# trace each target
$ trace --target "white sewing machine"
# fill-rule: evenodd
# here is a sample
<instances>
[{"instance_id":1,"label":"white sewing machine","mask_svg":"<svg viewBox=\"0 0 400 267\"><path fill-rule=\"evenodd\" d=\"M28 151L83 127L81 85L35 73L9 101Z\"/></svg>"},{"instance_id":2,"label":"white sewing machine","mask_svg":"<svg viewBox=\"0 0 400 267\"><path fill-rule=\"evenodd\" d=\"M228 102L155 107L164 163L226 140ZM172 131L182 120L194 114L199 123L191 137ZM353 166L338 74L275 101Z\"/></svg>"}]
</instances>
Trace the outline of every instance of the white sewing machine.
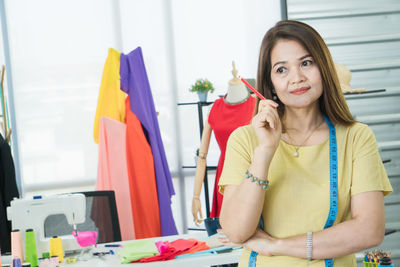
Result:
<instances>
[{"instance_id":1,"label":"white sewing machine","mask_svg":"<svg viewBox=\"0 0 400 267\"><path fill-rule=\"evenodd\" d=\"M26 229L33 229L35 233L35 237L37 245L38 256L41 257L43 252L49 252L49 237L45 237L44 223L48 215L65 214L68 223L73 226L73 229L76 230L76 224L80 224L85 222L86 206L86 202L85 195L81 194L58 194L60 195L45 196L38 198L30 199L16 199L12 200L9 207L7 207L7 214L8 220L12 222L12 229L19 229L21 232L22 239L24 243ZM78 250L81 249L71 232L71 235L64 235L60 236L62 240L63 250L68 251Z\"/></svg>"}]
</instances>

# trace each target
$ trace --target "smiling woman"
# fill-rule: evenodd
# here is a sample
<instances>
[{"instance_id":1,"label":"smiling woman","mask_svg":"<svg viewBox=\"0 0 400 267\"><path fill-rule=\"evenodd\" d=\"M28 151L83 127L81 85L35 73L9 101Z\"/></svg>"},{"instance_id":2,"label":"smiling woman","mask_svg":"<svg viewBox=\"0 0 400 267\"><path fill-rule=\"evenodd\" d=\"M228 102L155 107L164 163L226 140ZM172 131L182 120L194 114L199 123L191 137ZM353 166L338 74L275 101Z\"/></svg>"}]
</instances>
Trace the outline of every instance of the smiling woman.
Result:
<instances>
[{"instance_id":1,"label":"smiling woman","mask_svg":"<svg viewBox=\"0 0 400 267\"><path fill-rule=\"evenodd\" d=\"M259 59L257 89L267 99L259 101L258 108L251 124L238 129L229 137L224 168L219 183L221 192L224 196L220 218L222 228L227 237L223 241L227 243L241 243L245 249L239 266L301 266L305 266L312 261L313 266L356 266L354 253L380 244L383 240L385 220L383 197L393 191L379 155L374 135L369 127L354 120L345 101L330 54L323 40L315 30L306 24L295 21L281 21L268 31L263 40ZM260 216L263 222L263 229L258 228ZM371 208L376 216L370 218Z\"/></svg>"},{"instance_id":2,"label":"smiling woman","mask_svg":"<svg viewBox=\"0 0 400 267\"><path fill-rule=\"evenodd\" d=\"M274 85L273 94L276 94L279 99L285 103L287 107L299 108L313 104L318 105L318 100L322 93L322 84L320 72L312 57L304 48L301 44L296 41L290 40L282 40L277 42L277 43L271 52L271 60L273 67L271 70L271 80Z\"/></svg>"}]
</instances>

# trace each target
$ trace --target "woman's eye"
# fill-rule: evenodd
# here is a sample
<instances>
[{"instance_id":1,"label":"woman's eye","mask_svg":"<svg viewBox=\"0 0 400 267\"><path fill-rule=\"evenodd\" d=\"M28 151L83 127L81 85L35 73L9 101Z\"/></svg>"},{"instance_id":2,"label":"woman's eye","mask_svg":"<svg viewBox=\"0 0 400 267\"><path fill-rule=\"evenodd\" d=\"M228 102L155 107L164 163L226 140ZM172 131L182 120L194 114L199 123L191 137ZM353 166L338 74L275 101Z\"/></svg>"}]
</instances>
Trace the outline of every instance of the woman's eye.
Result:
<instances>
[{"instance_id":1,"label":"woman's eye","mask_svg":"<svg viewBox=\"0 0 400 267\"><path fill-rule=\"evenodd\" d=\"M277 70L278 73L284 73L285 72L285 68L283 67L279 67Z\"/></svg>"},{"instance_id":2,"label":"woman's eye","mask_svg":"<svg viewBox=\"0 0 400 267\"><path fill-rule=\"evenodd\" d=\"M312 61L310 60L306 60L302 62L302 66L310 66L312 63Z\"/></svg>"}]
</instances>

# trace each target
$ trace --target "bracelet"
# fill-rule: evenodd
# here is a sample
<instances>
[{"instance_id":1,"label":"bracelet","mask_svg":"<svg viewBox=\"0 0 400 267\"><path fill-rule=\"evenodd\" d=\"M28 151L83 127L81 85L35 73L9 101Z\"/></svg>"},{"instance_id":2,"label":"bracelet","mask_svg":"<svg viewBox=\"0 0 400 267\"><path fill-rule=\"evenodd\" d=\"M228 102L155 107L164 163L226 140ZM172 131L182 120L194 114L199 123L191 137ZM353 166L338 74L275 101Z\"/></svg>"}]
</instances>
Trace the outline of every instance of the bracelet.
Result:
<instances>
[{"instance_id":1,"label":"bracelet","mask_svg":"<svg viewBox=\"0 0 400 267\"><path fill-rule=\"evenodd\" d=\"M313 241L312 236L313 232L308 232L307 235L306 245L307 253L307 258L308 264L312 258L312 253Z\"/></svg>"},{"instance_id":2,"label":"bracelet","mask_svg":"<svg viewBox=\"0 0 400 267\"><path fill-rule=\"evenodd\" d=\"M245 175L246 179L250 179L251 182L256 182L256 184L261 186L263 190L264 189L265 190L269 188L269 181L267 180L263 180L259 179L251 174L248 170L245 173Z\"/></svg>"},{"instance_id":3,"label":"bracelet","mask_svg":"<svg viewBox=\"0 0 400 267\"><path fill-rule=\"evenodd\" d=\"M200 197L198 196L193 196L193 199L200 199Z\"/></svg>"}]
</instances>

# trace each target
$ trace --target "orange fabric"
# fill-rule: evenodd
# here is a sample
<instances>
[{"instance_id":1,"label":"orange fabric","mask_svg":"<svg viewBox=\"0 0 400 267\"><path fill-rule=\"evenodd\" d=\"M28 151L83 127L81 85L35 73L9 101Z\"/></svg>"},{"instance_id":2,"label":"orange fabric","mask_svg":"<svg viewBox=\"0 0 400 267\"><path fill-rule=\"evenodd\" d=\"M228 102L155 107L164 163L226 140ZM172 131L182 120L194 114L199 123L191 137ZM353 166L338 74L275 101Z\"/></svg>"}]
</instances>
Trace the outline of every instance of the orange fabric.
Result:
<instances>
[{"instance_id":1,"label":"orange fabric","mask_svg":"<svg viewBox=\"0 0 400 267\"><path fill-rule=\"evenodd\" d=\"M136 239L161 236L161 231L159 209L154 166L154 162L151 148L146 138L141 124L136 115L131 111L129 97L127 97L125 102L126 110L126 122L127 126L126 139L126 146L128 173L134 223Z\"/></svg>"},{"instance_id":2,"label":"orange fabric","mask_svg":"<svg viewBox=\"0 0 400 267\"><path fill-rule=\"evenodd\" d=\"M192 247L188 250L180 254L181 255L185 254L194 253L196 252L210 249L210 247L205 242L198 240L190 238L187 240L192 241L196 241L197 243L196 245Z\"/></svg>"}]
</instances>

